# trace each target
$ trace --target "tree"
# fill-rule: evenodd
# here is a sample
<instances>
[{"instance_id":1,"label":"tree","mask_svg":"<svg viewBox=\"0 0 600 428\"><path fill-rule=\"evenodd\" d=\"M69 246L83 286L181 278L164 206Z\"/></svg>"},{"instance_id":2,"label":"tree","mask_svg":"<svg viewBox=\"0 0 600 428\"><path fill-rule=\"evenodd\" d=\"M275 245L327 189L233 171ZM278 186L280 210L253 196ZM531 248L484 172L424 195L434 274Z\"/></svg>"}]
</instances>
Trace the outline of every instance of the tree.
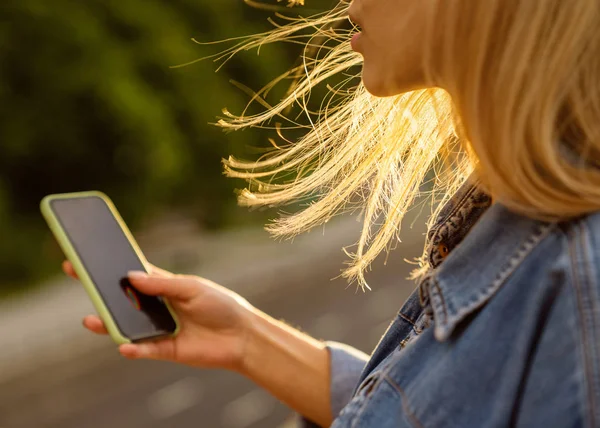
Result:
<instances>
[{"instance_id":1,"label":"tree","mask_svg":"<svg viewBox=\"0 0 600 428\"><path fill-rule=\"evenodd\" d=\"M268 26L265 12L253 9L241 2L205 0L89 0L84 2L32 0L3 0L0 22L0 221L2 244L0 248L0 291L42 278L51 270L60 256L39 213L38 203L45 194L95 189L104 191L112 197L128 221L133 226L166 207L193 209L204 227L220 227L234 221L229 213L236 200L232 192L235 183L222 177L220 158L266 139L263 133L224 134L210 124L223 106L240 111L248 97L227 82L231 77L251 87L259 87L289 67L291 58L299 52L275 46L262 50L261 57L246 55L234 59L217 75L213 63L205 62L182 68L170 68L212 53L219 49L196 45L190 39L216 40L264 31Z\"/></svg>"}]
</instances>

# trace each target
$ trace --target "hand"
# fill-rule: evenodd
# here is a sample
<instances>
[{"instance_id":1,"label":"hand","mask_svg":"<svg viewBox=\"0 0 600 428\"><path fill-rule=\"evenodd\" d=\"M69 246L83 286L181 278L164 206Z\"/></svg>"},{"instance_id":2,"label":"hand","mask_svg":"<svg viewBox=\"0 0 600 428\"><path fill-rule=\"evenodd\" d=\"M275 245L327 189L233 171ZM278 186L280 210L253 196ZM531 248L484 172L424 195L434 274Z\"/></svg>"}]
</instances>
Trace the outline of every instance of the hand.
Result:
<instances>
[{"instance_id":1,"label":"hand","mask_svg":"<svg viewBox=\"0 0 600 428\"><path fill-rule=\"evenodd\" d=\"M142 358L173 361L193 366L237 370L241 369L248 339L248 334L254 309L247 301L237 294L206 279L194 276L176 275L151 265L149 274L139 273L128 278L134 287L145 294L166 297L176 313L180 326L180 331L177 337L135 344L124 344L119 347L120 353L127 358L136 359ZM98 316L90 315L84 318L83 325L92 332L99 334L108 334L104 324ZM74 278L78 278L70 262L66 261L62 264L64 272Z\"/></svg>"}]
</instances>

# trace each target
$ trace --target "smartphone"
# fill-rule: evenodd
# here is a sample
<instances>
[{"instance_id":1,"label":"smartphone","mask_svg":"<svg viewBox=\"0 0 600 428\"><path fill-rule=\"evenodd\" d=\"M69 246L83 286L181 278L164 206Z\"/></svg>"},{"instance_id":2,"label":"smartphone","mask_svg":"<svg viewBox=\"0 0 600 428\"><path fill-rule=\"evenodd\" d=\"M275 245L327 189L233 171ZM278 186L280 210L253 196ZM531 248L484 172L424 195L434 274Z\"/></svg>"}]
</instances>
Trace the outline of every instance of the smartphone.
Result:
<instances>
[{"instance_id":1,"label":"smartphone","mask_svg":"<svg viewBox=\"0 0 600 428\"><path fill-rule=\"evenodd\" d=\"M146 295L135 289L127 278L128 272L133 270L148 272L146 260L130 232L112 202L105 194L95 191L49 195L41 201L41 211L57 241L73 267L113 340L119 344L136 342L177 335L178 325L174 313L166 300L160 297Z\"/></svg>"}]
</instances>

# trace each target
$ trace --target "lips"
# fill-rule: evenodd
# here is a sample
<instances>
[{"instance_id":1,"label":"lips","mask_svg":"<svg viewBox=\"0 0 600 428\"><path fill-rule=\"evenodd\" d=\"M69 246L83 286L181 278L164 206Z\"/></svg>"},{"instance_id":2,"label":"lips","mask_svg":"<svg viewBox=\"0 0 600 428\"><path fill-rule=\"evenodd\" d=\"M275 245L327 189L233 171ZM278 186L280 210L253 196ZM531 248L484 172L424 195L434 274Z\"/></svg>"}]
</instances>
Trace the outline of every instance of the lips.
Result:
<instances>
[{"instance_id":1,"label":"lips","mask_svg":"<svg viewBox=\"0 0 600 428\"><path fill-rule=\"evenodd\" d=\"M363 29L359 18L350 10L348 14L349 19L351 23L358 27L358 32L354 33L350 41L351 48L356 52L360 52L359 40L361 39Z\"/></svg>"}]
</instances>

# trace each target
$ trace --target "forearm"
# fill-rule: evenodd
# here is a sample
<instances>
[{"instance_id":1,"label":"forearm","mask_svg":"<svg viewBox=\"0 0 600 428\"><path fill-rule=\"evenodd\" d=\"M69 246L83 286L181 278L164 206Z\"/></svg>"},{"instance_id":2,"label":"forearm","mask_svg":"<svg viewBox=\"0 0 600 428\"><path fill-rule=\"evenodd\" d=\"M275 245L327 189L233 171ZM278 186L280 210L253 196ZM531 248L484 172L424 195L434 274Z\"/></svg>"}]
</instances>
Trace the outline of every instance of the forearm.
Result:
<instances>
[{"instance_id":1,"label":"forearm","mask_svg":"<svg viewBox=\"0 0 600 428\"><path fill-rule=\"evenodd\" d=\"M330 395L330 364L329 353L323 343L266 315L259 311L254 311L250 317L250 328L248 333L247 344L241 371L246 376L265 389L299 413L322 426L329 426L332 422Z\"/></svg>"}]
</instances>

